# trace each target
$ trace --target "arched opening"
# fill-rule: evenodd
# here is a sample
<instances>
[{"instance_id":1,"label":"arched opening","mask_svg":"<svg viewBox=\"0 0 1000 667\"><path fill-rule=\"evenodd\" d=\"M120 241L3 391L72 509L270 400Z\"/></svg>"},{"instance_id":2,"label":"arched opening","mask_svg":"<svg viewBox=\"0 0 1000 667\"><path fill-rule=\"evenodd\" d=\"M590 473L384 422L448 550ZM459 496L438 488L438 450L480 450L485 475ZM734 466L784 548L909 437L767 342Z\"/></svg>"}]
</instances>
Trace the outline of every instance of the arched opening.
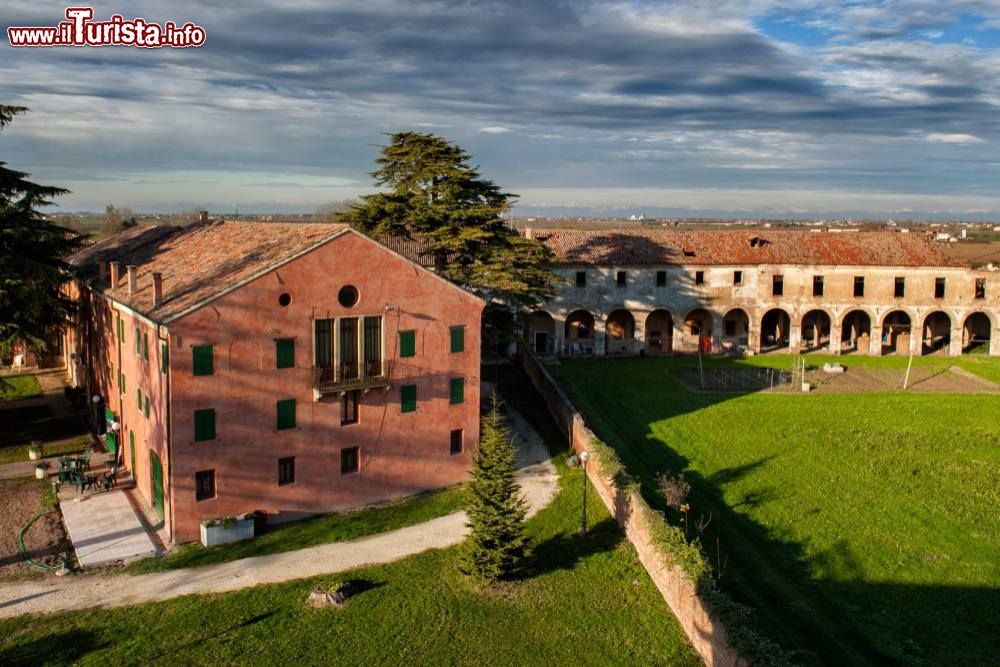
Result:
<instances>
[{"instance_id":1,"label":"arched opening","mask_svg":"<svg viewBox=\"0 0 1000 667\"><path fill-rule=\"evenodd\" d=\"M617 355L635 354L634 343L635 323L634 318L628 310L618 309L609 314L606 321L606 354L610 356Z\"/></svg>"},{"instance_id":2,"label":"arched opening","mask_svg":"<svg viewBox=\"0 0 1000 667\"><path fill-rule=\"evenodd\" d=\"M882 354L892 354L897 352L908 353L910 346L910 339L912 323L908 314L903 311L898 310L890 312L883 320L881 336Z\"/></svg>"},{"instance_id":3,"label":"arched opening","mask_svg":"<svg viewBox=\"0 0 1000 667\"><path fill-rule=\"evenodd\" d=\"M761 320L760 347L761 352L768 352L789 348L790 317L785 311L779 308L775 308L766 312Z\"/></svg>"},{"instance_id":4,"label":"arched opening","mask_svg":"<svg viewBox=\"0 0 1000 667\"><path fill-rule=\"evenodd\" d=\"M555 321L549 313L544 311L536 311L529 314L527 320L527 333L528 343L536 355L544 356L555 354Z\"/></svg>"},{"instance_id":5,"label":"arched opening","mask_svg":"<svg viewBox=\"0 0 1000 667\"><path fill-rule=\"evenodd\" d=\"M841 341L841 352L857 352L861 354L868 354L870 350L871 318L864 310L852 310L847 313L842 320Z\"/></svg>"},{"instance_id":6,"label":"arched opening","mask_svg":"<svg viewBox=\"0 0 1000 667\"><path fill-rule=\"evenodd\" d=\"M947 353L951 338L951 321L949 316L941 311L936 311L925 317L922 329L922 354L930 354L942 350Z\"/></svg>"},{"instance_id":7,"label":"arched opening","mask_svg":"<svg viewBox=\"0 0 1000 667\"><path fill-rule=\"evenodd\" d=\"M963 328L963 353L978 353L989 354L989 351L991 339L992 327L989 317L983 312L976 312L969 315L966 319Z\"/></svg>"},{"instance_id":8,"label":"arched opening","mask_svg":"<svg viewBox=\"0 0 1000 667\"><path fill-rule=\"evenodd\" d=\"M671 314L663 309L658 309L651 312L647 317L645 325L645 347L647 354L660 355L670 354L673 349L673 330L674 326Z\"/></svg>"},{"instance_id":9,"label":"arched opening","mask_svg":"<svg viewBox=\"0 0 1000 667\"><path fill-rule=\"evenodd\" d=\"M684 350L694 352L700 351L706 353L711 351L713 318L709 312L703 309L696 309L688 313L685 318L683 331L684 335Z\"/></svg>"},{"instance_id":10,"label":"arched opening","mask_svg":"<svg viewBox=\"0 0 1000 667\"><path fill-rule=\"evenodd\" d=\"M830 346L831 324L831 319L825 311L817 309L808 312L804 315L801 324L801 347L803 351L829 350Z\"/></svg>"},{"instance_id":11,"label":"arched opening","mask_svg":"<svg viewBox=\"0 0 1000 667\"><path fill-rule=\"evenodd\" d=\"M749 345L749 315L742 309L736 308L727 312L723 318L723 330L722 347L725 352L745 352Z\"/></svg>"},{"instance_id":12,"label":"arched opening","mask_svg":"<svg viewBox=\"0 0 1000 667\"><path fill-rule=\"evenodd\" d=\"M565 321L565 328L564 353L571 356L576 355L589 355L594 353L594 318L589 312L581 310L571 312Z\"/></svg>"}]
</instances>

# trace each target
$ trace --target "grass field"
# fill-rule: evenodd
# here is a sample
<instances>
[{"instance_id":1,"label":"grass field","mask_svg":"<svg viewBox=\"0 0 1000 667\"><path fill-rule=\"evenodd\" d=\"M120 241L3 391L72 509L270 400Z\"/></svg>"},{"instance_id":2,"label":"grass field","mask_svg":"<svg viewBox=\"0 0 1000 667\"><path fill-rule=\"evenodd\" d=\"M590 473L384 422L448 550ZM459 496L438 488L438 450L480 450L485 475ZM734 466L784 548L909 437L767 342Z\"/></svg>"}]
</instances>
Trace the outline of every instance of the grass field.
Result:
<instances>
[{"instance_id":1,"label":"grass field","mask_svg":"<svg viewBox=\"0 0 1000 667\"><path fill-rule=\"evenodd\" d=\"M326 515L272 528L254 539L210 548L206 548L197 543L184 545L163 558L148 558L132 564L126 570L132 574L192 567L294 550L328 543L345 541L413 525L461 510L464 497L464 487L453 487L446 489L428 492L372 508L347 513Z\"/></svg>"},{"instance_id":2,"label":"grass field","mask_svg":"<svg viewBox=\"0 0 1000 667\"><path fill-rule=\"evenodd\" d=\"M386 566L363 568L340 576L316 578L221 595L186 597L153 605L0 621L0 664L243 664L476 665L699 665L699 661L627 541L592 491L587 497L592 529L587 539L577 536L581 499L580 469L567 469L558 456L562 488L553 503L527 522L535 553L521 580L483 591L458 572L458 548L428 552ZM313 610L303 604L313 586L350 581L359 592L340 610ZM528 420L548 419L522 378L507 369L502 370L500 387L518 389L510 404L532 406ZM564 449L556 428L549 422L535 425L544 434L557 434L551 445L553 453Z\"/></svg>"},{"instance_id":3,"label":"grass field","mask_svg":"<svg viewBox=\"0 0 1000 667\"><path fill-rule=\"evenodd\" d=\"M86 435L77 437L62 443L44 445L43 450L43 456L47 457L82 452L93 442L91 436ZM30 460L28 454L29 441L18 445L0 447L0 464L5 464Z\"/></svg>"},{"instance_id":4,"label":"grass field","mask_svg":"<svg viewBox=\"0 0 1000 667\"><path fill-rule=\"evenodd\" d=\"M553 368L600 437L616 448L628 469L640 478L649 497L657 471L685 472L692 485L692 519L711 514L712 521L703 539L716 562L716 538L723 563L721 585L737 599L754 607L765 632L796 653L803 662L834 664L910 663L921 664L985 664L1000 654L995 612L1000 600L1000 395L878 393L811 395L753 394L737 395L689 393L667 377L666 368L693 363L689 358L573 362ZM793 358L767 356L738 361L710 358L711 365L746 364L791 368ZM1000 360L964 358L957 362L986 378L1000 375ZM905 367L905 358L844 357L842 363ZM925 358L915 364L954 363L955 359Z\"/></svg>"},{"instance_id":5,"label":"grass field","mask_svg":"<svg viewBox=\"0 0 1000 667\"><path fill-rule=\"evenodd\" d=\"M41 387L37 379L31 375L22 375L18 376L7 376L0 378L0 401L12 401L39 396L42 392Z\"/></svg>"}]
</instances>

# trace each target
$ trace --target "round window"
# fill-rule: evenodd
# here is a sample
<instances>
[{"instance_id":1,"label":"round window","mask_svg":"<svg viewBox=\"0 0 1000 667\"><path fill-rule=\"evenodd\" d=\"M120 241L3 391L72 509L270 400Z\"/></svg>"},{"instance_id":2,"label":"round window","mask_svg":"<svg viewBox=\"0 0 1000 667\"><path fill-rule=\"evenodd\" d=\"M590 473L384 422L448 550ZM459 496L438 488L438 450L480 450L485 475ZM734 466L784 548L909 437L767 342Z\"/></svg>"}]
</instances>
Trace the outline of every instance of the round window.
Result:
<instances>
[{"instance_id":1,"label":"round window","mask_svg":"<svg viewBox=\"0 0 1000 667\"><path fill-rule=\"evenodd\" d=\"M346 285L340 289L338 296L338 300L341 306L349 308L354 306L358 303L359 295L357 288L352 285Z\"/></svg>"},{"instance_id":2,"label":"round window","mask_svg":"<svg viewBox=\"0 0 1000 667\"><path fill-rule=\"evenodd\" d=\"M279 296L278 301L279 305L283 307L287 307L291 301L291 295L287 293L283 293Z\"/></svg>"}]
</instances>

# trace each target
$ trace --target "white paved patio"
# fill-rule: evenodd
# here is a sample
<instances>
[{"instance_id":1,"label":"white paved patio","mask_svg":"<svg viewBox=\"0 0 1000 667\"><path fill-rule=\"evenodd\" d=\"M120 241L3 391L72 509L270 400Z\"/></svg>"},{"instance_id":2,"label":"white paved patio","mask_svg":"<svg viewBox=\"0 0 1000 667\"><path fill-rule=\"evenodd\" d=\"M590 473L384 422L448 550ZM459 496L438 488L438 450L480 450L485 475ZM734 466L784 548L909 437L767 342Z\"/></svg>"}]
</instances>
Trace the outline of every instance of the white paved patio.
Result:
<instances>
[{"instance_id":1,"label":"white paved patio","mask_svg":"<svg viewBox=\"0 0 1000 667\"><path fill-rule=\"evenodd\" d=\"M81 567L89 567L115 561L128 561L152 555L156 552L155 545L140 520L123 489L89 495L79 499L64 501L60 504L65 524Z\"/></svg>"}]
</instances>

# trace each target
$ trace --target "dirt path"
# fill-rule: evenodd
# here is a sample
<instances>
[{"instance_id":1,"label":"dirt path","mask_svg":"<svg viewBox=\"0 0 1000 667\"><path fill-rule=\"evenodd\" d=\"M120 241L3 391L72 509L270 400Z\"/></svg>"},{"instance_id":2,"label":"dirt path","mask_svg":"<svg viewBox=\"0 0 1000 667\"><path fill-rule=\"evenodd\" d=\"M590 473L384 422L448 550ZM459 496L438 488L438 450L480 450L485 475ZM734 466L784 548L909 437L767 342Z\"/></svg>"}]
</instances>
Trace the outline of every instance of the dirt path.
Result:
<instances>
[{"instance_id":1,"label":"dirt path","mask_svg":"<svg viewBox=\"0 0 1000 667\"><path fill-rule=\"evenodd\" d=\"M340 572L363 566L390 562L431 549L440 549L459 544L467 534L465 512L458 512L413 526L351 541L322 545L296 551L250 558L210 566L134 576L120 575L72 576L0 585L0 619L31 613L49 613L97 607L119 607L167 599L190 594L219 593L265 584ZM530 507L529 516L550 503L558 488L558 478L542 439L519 414L507 410L519 451L519 482Z\"/></svg>"}]
</instances>

